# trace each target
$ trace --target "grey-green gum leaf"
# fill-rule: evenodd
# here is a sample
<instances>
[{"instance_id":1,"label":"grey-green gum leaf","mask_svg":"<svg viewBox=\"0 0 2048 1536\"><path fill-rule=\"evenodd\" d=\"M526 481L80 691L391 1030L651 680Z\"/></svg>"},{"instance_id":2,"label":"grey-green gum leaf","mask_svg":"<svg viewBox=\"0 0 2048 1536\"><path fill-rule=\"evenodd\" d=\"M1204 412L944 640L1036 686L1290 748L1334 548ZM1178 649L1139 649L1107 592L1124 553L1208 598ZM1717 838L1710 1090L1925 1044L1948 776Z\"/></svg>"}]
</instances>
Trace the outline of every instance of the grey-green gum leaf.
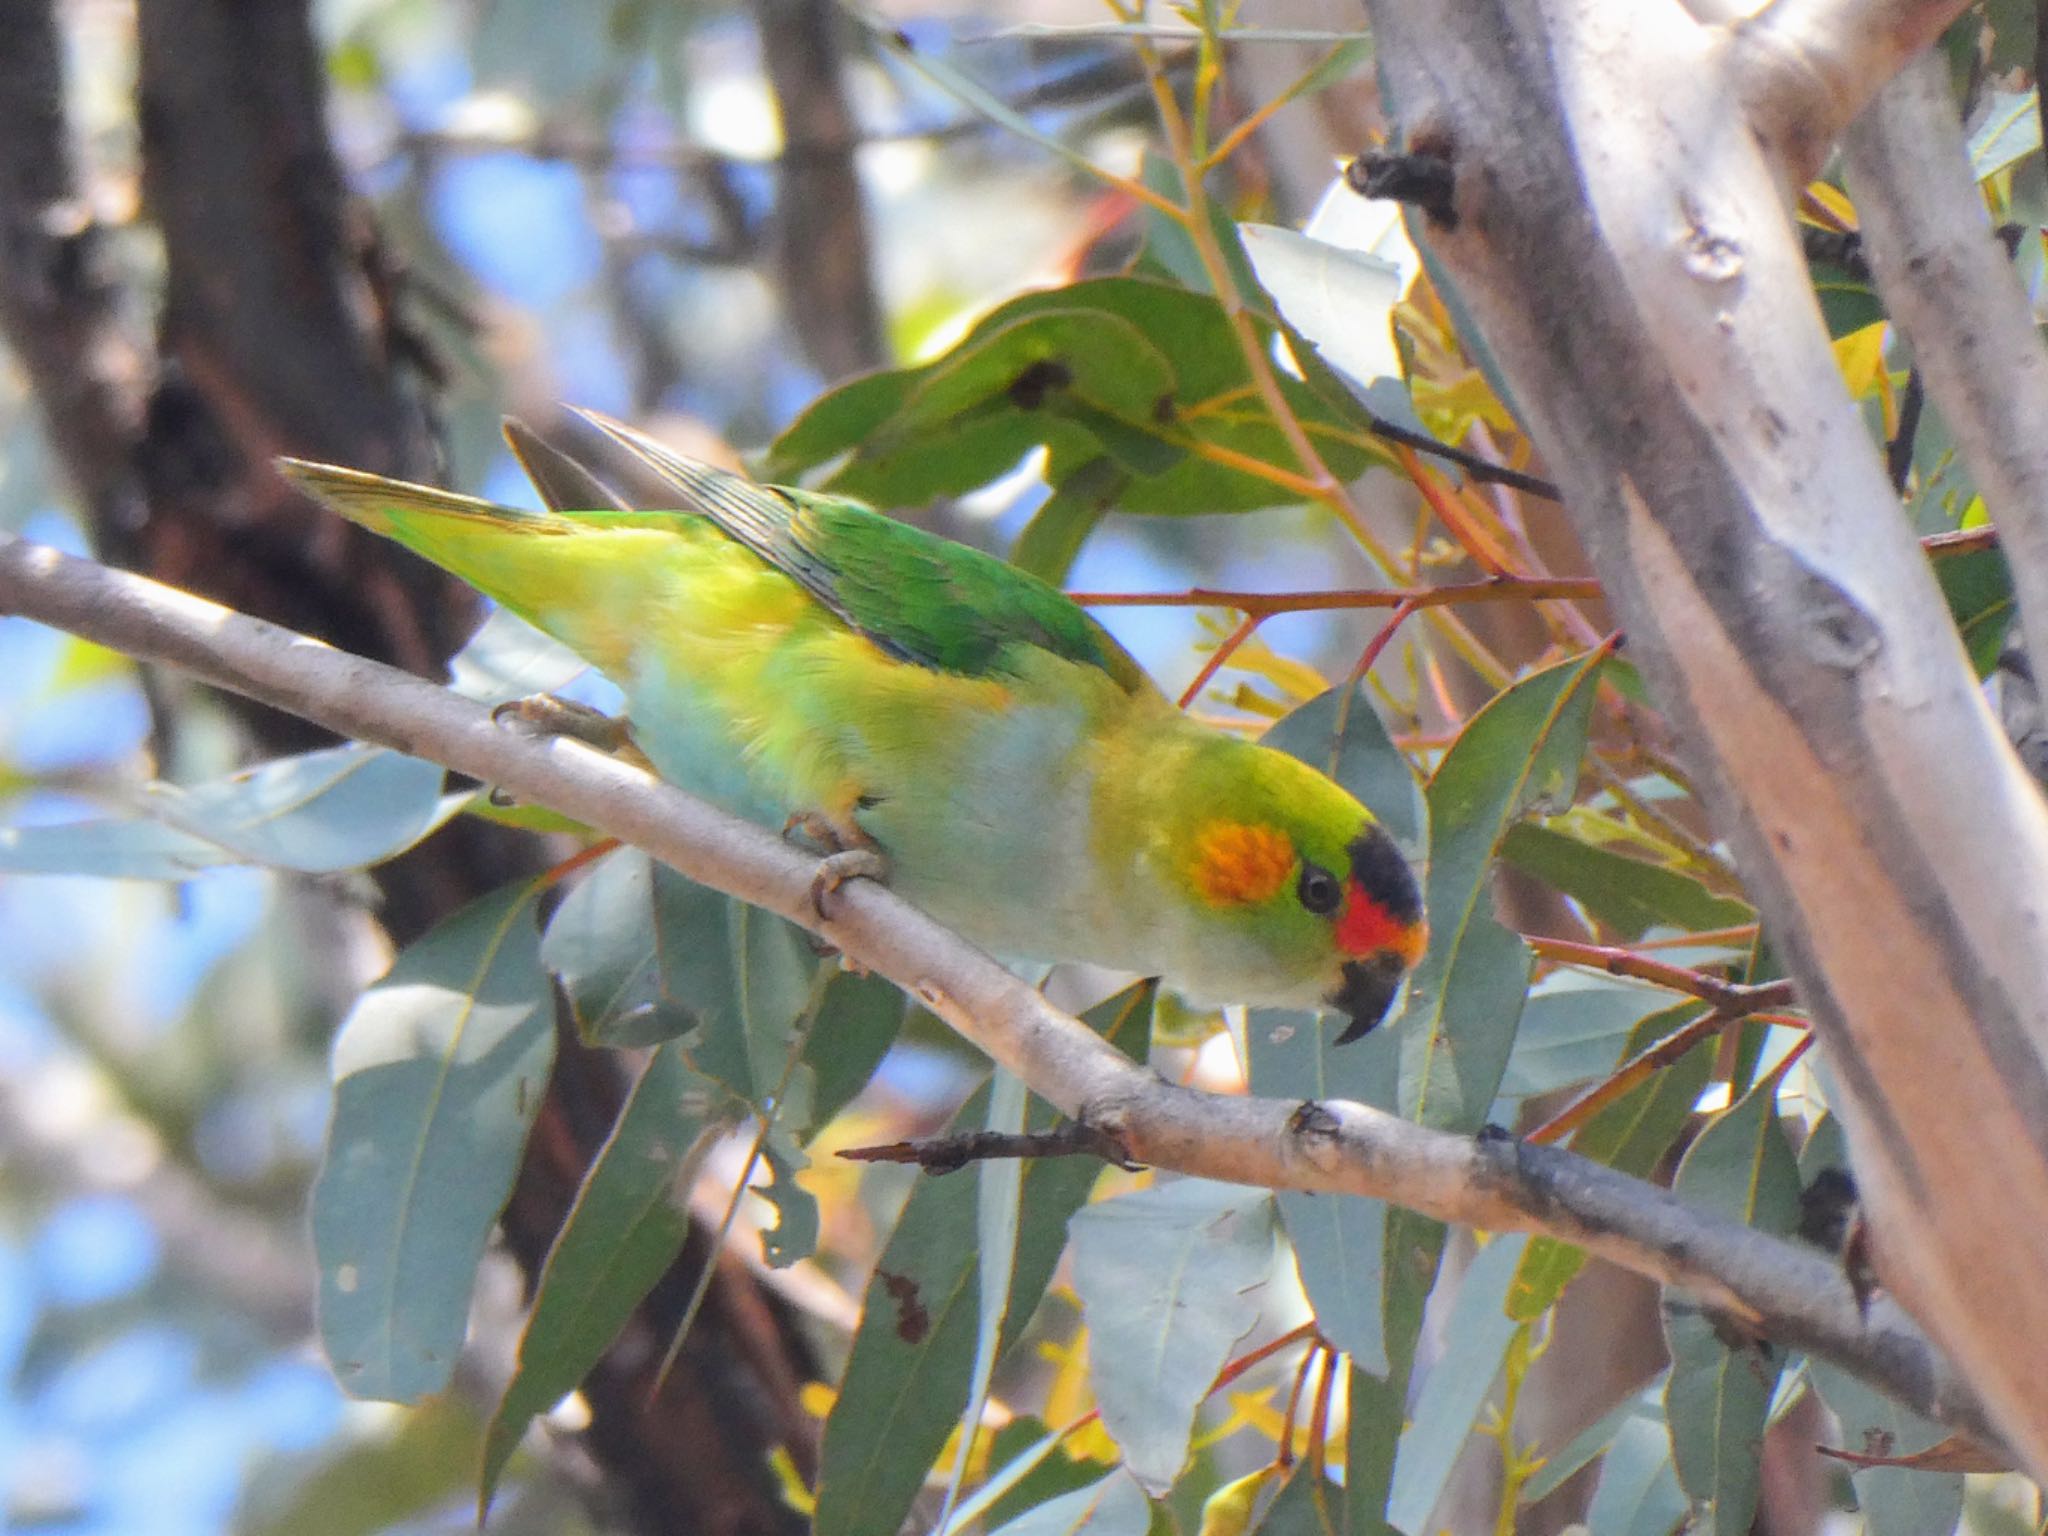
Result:
<instances>
[{"instance_id":1,"label":"grey-green gum leaf","mask_svg":"<svg viewBox=\"0 0 2048 1536\"><path fill-rule=\"evenodd\" d=\"M541 964L533 909L541 888L532 882L502 889L463 908L401 954L386 977L363 994L344 1023L335 1047L335 1102L323 1162L312 1193L312 1224L320 1277L319 1321L323 1345L340 1384L353 1395L410 1403L446 1387L464 1338L476 1267L518 1170L526 1136L546 1090L554 1049L553 989Z\"/></svg>"}]
</instances>

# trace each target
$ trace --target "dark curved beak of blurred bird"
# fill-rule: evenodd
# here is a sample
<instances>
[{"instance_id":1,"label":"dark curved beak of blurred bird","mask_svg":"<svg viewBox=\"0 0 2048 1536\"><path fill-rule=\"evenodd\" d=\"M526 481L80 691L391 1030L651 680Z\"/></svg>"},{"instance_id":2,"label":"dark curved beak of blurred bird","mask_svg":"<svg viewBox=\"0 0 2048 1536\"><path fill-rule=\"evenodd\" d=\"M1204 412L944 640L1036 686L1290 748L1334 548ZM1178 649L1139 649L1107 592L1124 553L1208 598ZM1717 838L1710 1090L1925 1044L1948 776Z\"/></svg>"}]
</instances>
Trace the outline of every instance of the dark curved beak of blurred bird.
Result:
<instances>
[{"instance_id":1,"label":"dark curved beak of blurred bird","mask_svg":"<svg viewBox=\"0 0 2048 1536\"><path fill-rule=\"evenodd\" d=\"M1342 967L1342 982L1328 1001L1330 1006L1348 1016L1350 1023L1335 1039L1340 1046L1360 1038L1375 1028L1384 1018L1399 990L1407 968L1401 956L1391 951L1383 952L1348 962Z\"/></svg>"}]
</instances>

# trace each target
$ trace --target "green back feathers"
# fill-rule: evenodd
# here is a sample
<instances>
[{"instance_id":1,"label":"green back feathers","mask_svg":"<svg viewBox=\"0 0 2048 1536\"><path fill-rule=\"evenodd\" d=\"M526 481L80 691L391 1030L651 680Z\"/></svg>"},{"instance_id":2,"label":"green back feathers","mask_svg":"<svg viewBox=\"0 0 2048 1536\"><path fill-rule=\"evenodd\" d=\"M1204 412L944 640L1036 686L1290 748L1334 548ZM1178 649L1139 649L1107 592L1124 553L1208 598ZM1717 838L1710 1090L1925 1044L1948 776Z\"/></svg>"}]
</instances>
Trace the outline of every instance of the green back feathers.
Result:
<instances>
[{"instance_id":1,"label":"green back feathers","mask_svg":"<svg viewBox=\"0 0 2048 1536\"><path fill-rule=\"evenodd\" d=\"M1140 667L1099 624L1055 588L995 557L911 527L849 500L757 483L680 455L625 425L586 411L585 416L673 487L683 503L805 588L818 601L893 657L943 671L976 677L1004 671L1007 650L1021 644L1102 670L1129 694L1152 688Z\"/></svg>"},{"instance_id":2,"label":"green back feathers","mask_svg":"<svg viewBox=\"0 0 2048 1536\"><path fill-rule=\"evenodd\" d=\"M898 660L949 673L981 678L1013 671L1019 646L1100 670L1128 695L1155 691L1140 667L1098 623L1055 588L993 556L927 533L844 499L764 485L681 455L621 423L586 411L587 418L676 494L677 510L629 510L590 469L516 425L507 436L553 512L530 512L351 470L283 458L281 472L349 519L397 540L530 615L571 595L543 590L557 580L575 586L571 568L584 563L567 545L541 560L525 536L690 534L708 525L790 579L837 618ZM574 511L561 504L568 497L586 503Z\"/></svg>"}]
</instances>

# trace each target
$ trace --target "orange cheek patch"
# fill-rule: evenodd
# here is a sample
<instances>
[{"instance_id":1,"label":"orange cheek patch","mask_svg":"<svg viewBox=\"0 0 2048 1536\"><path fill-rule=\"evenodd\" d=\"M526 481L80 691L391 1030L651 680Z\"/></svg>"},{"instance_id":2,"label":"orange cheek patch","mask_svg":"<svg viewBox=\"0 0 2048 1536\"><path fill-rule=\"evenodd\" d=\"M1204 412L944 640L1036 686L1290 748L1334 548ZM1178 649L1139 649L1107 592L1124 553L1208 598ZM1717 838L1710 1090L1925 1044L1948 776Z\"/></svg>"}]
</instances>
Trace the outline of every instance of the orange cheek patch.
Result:
<instances>
[{"instance_id":1,"label":"orange cheek patch","mask_svg":"<svg viewBox=\"0 0 2048 1536\"><path fill-rule=\"evenodd\" d=\"M1361 957L1387 950L1395 952L1410 969L1421 959L1427 944L1427 928L1422 922L1406 924L1394 917L1387 907L1365 891L1357 880L1349 882L1347 901L1337 923L1337 937L1340 948L1350 956Z\"/></svg>"},{"instance_id":2,"label":"orange cheek patch","mask_svg":"<svg viewBox=\"0 0 2048 1536\"><path fill-rule=\"evenodd\" d=\"M1293 873L1297 857L1290 838L1271 827L1219 821L1207 824L1196 837L1194 845L1193 883L1199 895L1214 905L1235 905L1265 901L1284 887Z\"/></svg>"}]
</instances>

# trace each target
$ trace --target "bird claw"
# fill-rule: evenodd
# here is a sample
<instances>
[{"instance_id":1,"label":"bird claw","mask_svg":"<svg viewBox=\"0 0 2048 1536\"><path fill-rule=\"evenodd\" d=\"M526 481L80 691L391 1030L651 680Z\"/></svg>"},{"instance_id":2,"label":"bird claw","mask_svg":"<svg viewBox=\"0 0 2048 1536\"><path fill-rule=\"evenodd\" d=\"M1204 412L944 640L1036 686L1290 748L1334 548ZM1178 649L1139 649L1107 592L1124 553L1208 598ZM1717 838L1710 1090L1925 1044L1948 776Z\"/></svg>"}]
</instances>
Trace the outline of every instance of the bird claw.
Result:
<instances>
[{"instance_id":1,"label":"bird claw","mask_svg":"<svg viewBox=\"0 0 2048 1536\"><path fill-rule=\"evenodd\" d=\"M608 754L631 752L637 757L628 719L608 715L595 707L545 692L503 702L491 709L493 722L511 724L534 735L566 737L583 743Z\"/></svg>"},{"instance_id":2,"label":"bird claw","mask_svg":"<svg viewBox=\"0 0 2048 1536\"><path fill-rule=\"evenodd\" d=\"M888 873L888 862L876 848L869 846L841 848L828 854L822 859L810 885L810 898L813 910L820 920L829 920L828 901L849 879L865 878L884 883Z\"/></svg>"}]
</instances>

